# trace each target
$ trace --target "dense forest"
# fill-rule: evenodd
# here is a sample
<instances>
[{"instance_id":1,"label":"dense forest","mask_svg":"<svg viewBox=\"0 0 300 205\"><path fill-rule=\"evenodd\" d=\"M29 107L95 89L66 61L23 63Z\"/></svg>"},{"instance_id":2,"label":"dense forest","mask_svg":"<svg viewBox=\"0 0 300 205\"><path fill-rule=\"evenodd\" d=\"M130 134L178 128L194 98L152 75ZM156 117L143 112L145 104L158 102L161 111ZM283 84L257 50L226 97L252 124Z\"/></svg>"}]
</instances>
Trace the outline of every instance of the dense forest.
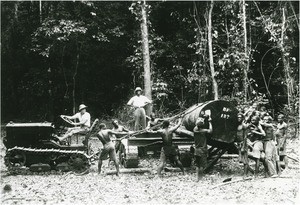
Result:
<instances>
[{"instance_id":1,"label":"dense forest","mask_svg":"<svg viewBox=\"0 0 300 205\"><path fill-rule=\"evenodd\" d=\"M134 92L136 85L145 88L144 79L150 77L150 94L153 101L153 111L162 115L167 113L171 114L196 103L214 99L222 99L231 100L238 104L250 104L255 101L266 104L267 108L276 112L283 111L287 114L299 112L299 1L257 1L233 0L231 1L138 2L126 1L122 2L82 1L1 1L1 121L53 121L59 114L71 114L77 110L79 104L83 103L87 105L93 118L106 116L117 117L128 111L125 105ZM146 37L149 53L150 76L145 71L145 49L144 44ZM143 34L145 27L148 32Z\"/></svg>"}]
</instances>

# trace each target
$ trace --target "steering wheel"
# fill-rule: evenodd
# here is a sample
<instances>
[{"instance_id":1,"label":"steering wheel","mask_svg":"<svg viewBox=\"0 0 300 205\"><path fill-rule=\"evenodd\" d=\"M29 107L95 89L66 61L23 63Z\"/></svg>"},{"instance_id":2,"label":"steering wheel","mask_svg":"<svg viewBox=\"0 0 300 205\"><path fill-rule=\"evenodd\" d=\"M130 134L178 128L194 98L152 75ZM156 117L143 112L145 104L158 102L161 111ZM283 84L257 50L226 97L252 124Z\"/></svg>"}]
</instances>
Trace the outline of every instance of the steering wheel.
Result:
<instances>
[{"instance_id":1,"label":"steering wheel","mask_svg":"<svg viewBox=\"0 0 300 205\"><path fill-rule=\"evenodd\" d=\"M66 117L67 116L61 115L59 116L66 122L72 125L73 125L74 122Z\"/></svg>"}]
</instances>

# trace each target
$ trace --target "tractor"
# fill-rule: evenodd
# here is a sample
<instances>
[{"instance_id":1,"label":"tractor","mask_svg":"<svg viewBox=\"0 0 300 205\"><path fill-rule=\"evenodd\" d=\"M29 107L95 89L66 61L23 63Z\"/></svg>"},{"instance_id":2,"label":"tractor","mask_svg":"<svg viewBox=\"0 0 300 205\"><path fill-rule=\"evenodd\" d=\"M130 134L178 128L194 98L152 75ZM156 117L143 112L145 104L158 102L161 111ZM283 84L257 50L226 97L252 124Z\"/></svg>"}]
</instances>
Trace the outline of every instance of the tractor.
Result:
<instances>
[{"instance_id":1,"label":"tractor","mask_svg":"<svg viewBox=\"0 0 300 205\"><path fill-rule=\"evenodd\" d=\"M7 149L5 157L5 164L10 172L21 173L28 171L28 167L31 172L68 171L73 171L77 173L80 173L88 171L90 164L88 155L89 151L88 140L98 121L97 118L88 131L84 133L79 134L84 138L83 143L74 145L66 144L62 145L55 136L55 128L53 124L48 122L38 123L17 123L11 122L6 125L6 137L2 140Z\"/></svg>"}]
</instances>

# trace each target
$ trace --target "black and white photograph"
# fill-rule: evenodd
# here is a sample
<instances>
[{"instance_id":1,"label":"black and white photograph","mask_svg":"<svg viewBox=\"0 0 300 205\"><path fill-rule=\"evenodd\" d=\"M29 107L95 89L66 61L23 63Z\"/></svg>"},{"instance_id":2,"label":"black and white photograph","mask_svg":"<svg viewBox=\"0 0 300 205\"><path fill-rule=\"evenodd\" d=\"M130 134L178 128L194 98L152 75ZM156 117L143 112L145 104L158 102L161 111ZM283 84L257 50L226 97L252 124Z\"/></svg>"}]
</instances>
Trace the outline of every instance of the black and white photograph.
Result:
<instances>
[{"instance_id":1,"label":"black and white photograph","mask_svg":"<svg viewBox=\"0 0 300 205\"><path fill-rule=\"evenodd\" d=\"M300 204L299 73L299 34L300 28L299 1L287 0L265 1L243 0L171 1L167 0L115 1L71 0L67 1L27 0L0 0L1 12L1 103L0 116L1 128L0 151L0 203L4 205L23 205L132 204L166 204L170 205L193 204L224 204L253 205Z\"/></svg>"}]
</instances>

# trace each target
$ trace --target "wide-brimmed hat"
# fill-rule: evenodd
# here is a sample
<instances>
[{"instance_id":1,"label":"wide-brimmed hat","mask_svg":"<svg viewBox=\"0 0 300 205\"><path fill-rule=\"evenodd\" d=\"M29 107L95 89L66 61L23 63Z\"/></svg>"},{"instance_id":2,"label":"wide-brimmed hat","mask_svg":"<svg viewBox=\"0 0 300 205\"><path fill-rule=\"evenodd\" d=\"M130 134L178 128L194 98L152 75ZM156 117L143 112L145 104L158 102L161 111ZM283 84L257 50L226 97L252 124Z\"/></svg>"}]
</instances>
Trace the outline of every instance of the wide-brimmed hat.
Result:
<instances>
[{"instance_id":1,"label":"wide-brimmed hat","mask_svg":"<svg viewBox=\"0 0 300 205\"><path fill-rule=\"evenodd\" d=\"M81 111L83 109L87 108L87 106L83 104L82 103L79 107L79 111Z\"/></svg>"},{"instance_id":2,"label":"wide-brimmed hat","mask_svg":"<svg viewBox=\"0 0 300 205\"><path fill-rule=\"evenodd\" d=\"M142 91L141 87L136 87L135 92L140 91Z\"/></svg>"}]
</instances>

